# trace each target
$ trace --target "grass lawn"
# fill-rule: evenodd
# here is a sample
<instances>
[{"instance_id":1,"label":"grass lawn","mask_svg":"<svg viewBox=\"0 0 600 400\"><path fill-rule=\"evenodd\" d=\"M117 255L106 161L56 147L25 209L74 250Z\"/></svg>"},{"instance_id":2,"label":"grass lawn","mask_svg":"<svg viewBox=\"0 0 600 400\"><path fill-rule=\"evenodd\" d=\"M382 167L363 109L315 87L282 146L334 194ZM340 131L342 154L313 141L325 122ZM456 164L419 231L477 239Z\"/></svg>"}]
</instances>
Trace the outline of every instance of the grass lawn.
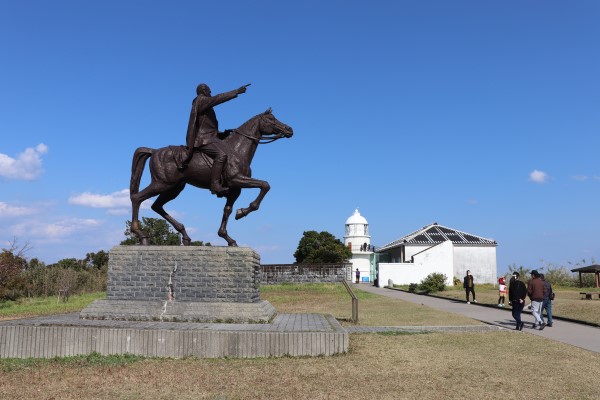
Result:
<instances>
[{"instance_id":1,"label":"grass lawn","mask_svg":"<svg viewBox=\"0 0 600 400\"><path fill-rule=\"evenodd\" d=\"M581 291L599 293L600 289L588 288L583 289L577 288L570 288L552 287L556 294L552 309L553 316L564 317L600 324L600 299L596 296L591 300L582 300L580 293ZM479 303L497 305L498 297L498 289L490 285L475 285L476 297ZM463 287L453 286L444 291L434 293L435 295L447 297L456 299L465 300L465 292ZM505 303L508 308L508 298ZM531 303L528 299L527 304Z\"/></svg>"},{"instance_id":2,"label":"grass lawn","mask_svg":"<svg viewBox=\"0 0 600 400\"><path fill-rule=\"evenodd\" d=\"M435 326L458 325L477 325L482 323L463 316L440 311L424 306L385 297L353 289L359 300L359 325L366 326ZM341 325L349 325L352 311L350 296L342 284L306 284L304 285L270 285L261 287L261 298L267 300L276 308L279 313L295 313L306 312L327 313L331 314L343 323Z\"/></svg>"},{"instance_id":3,"label":"grass lawn","mask_svg":"<svg viewBox=\"0 0 600 400\"><path fill-rule=\"evenodd\" d=\"M505 399L539 398L558 399L598 399L597 379L600 374L600 354L520 332L507 331L480 333L438 333L402 335L351 334L349 353L331 357L240 359L144 359L130 356L110 357L91 356L48 360L0 360L0 398L45 399L301 399L413 399L417 398L446 399L478 398ZM350 298L340 285L282 285L262 288L262 297L268 300L281 312L329 312L339 318L350 318ZM358 291L361 324L404 325L432 324L441 315L432 315L423 307ZM456 315L446 316L447 321L455 321Z\"/></svg>"},{"instance_id":4,"label":"grass lawn","mask_svg":"<svg viewBox=\"0 0 600 400\"><path fill-rule=\"evenodd\" d=\"M10 301L0 302L0 320L7 320L19 318L75 312L81 310L97 299L102 299L106 297L106 292L99 292L90 294L74 295L70 296L67 302L60 301L56 296L49 297L23 298L16 301Z\"/></svg>"}]
</instances>

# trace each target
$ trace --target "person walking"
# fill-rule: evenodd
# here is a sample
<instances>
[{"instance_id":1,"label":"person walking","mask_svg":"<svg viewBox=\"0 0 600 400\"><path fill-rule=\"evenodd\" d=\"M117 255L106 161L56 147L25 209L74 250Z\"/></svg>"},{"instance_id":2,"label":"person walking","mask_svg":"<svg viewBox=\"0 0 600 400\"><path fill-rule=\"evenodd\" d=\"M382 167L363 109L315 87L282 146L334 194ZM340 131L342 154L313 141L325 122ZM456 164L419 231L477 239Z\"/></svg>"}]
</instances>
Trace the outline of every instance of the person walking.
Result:
<instances>
[{"instance_id":1,"label":"person walking","mask_svg":"<svg viewBox=\"0 0 600 400\"><path fill-rule=\"evenodd\" d=\"M469 297L470 293L472 293L473 301L473 302L477 303L477 301L475 297L474 282L473 276L470 274L470 270L467 270L463 282L463 288L465 289L466 295L466 300L467 304L470 304Z\"/></svg>"},{"instance_id":2,"label":"person walking","mask_svg":"<svg viewBox=\"0 0 600 400\"><path fill-rule=\"evenodd\" d=\"M532 329L539 327L539 330L543 330L546 325L543 321L541 317L542 305L545 294L545 287L543 282L540 278L540 275L537 270L532 270L531 274L532 278L528 283L527 288L528 295L531 300L532 314L534 318L534 323Z\"/></svg>"},{"instance_id":3,"label":"person walking","mask_svg":"<svg viewBox=\"0 0 600 400\"><path fill-rule=\"evenodd\" d=\"M545 289L544 294L540 315L543 321L543 311L546 310L547 320L546 326L551 328L553 323L552 316L552 302L555 296L550 282L546 280L544 274L540 274L540 278L544 284Z\"/></svg>"},{"instance_id":4,"label":"person walking","mask_svg":"<svg viewBox=\"0 0 600 400\"><path fill-rule=\"evenodd\" d=\"M512 315L516 322L515 330L522 330L524 324L521 319L521 314L523 309L525 305L525 301L527 294L527 289L524 283L519 280L520 275L518 272L514 272L510 280L508 293L509 297L509 305L512 305Z\"/></svg>"},{"instance_id":5,"label":"person walking","mask_svg":"<svg viewBox=\"0 0 600 400\"><path fill-rule=\"evenodd\" d=\"M505 297L507 293L507 288L506 286L504 277L500 277L499 280L499 292L498 307L505 307Z\"/></svg>"}]
</instances>

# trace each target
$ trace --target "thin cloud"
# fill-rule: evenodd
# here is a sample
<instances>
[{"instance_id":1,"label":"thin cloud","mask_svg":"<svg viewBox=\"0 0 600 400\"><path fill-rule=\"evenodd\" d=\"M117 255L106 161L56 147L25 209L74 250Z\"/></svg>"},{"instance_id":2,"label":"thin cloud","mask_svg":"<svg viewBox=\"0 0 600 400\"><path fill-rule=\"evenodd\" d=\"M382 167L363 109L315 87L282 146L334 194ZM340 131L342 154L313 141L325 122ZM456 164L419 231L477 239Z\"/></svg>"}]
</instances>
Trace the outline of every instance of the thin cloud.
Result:
<instances>
[{"instance_id":1,"label":"thin cloud","mask_svg":"<svg viewBox=\"0 0 600 400\"><path fill-rule=\"evenodd\" d=\"M0 176L11 179L26 180L36 180L43 172L41 155L48 153L48 148L45 144L41 143L34 148L28 148L23 152L18 154L16 158L13 158L5 154L0 153Z\"/></svg>"},{"instance_id":2,"label":"thin cloud","mask_svg":"<svg viewBox=\"0 0 600 400\"><path fill-rule=\"evenodd\" d=\"M533 170L529 175L529 180L536 183L542 184L547 182L549 178L548 174L542 171L537 170Z\"/></svg>"},{"instance_id":3,"label":"thin cloud","mask_svg":"<svg viewBox=\"0 0 600 400\"><path fill-rule=\"evenodd\" d=\"M107 208L107 214L117 216L131 214L131 208L130 193L129 189L123 189L123 190L104 195L87 192L69 197L68 202L70 204L96 208ZM149 209L153 199L148 199L142 203L141 208L144 209Z\"/></svg>"},{"instance_id":4,"label":"thin cloud","mask_svg":"<svg viewBox=\"0 0 600 400\"><path fill-rule=\"evenodd\" d=\"M258 227L258 232L263 233L271 232L273 228L272 224L267 223Z\"/></svg>"},{"instance_id":5,"label":"thin cloud","mask_svg":"<svg viewBox=\"0 0 600 400\"><path fill-rule=\"evenodd\" d=\"M38 210L30 207L16 206L11 205L4 202L0 202L0 218L4 217L8 218L13 217L17 217L29 215L36 213Z\"/></svg>"},{"instance_id":6,"label":"thin cloud","mask_svg":"<svg viewBox=\"0 0 600 400\"><path fill-rule=\"evenodd\" d=\"M81 194L72 196L68 199L68 203L77 205L86 206L94 208L121 208L130 206L129 189L123 189L123 190L106 195L90 193L91 192L85 192Z\"/></svg>"},{"instance_id":7,"label":"thin cloud","mask_svg":"<svg viewBox=\"0 0 600 400\"><path fill-rule=\"evenodd\" d=\"M46 240L53 241L62 239L78 233L90 230L102 225L103 221L94 219L67 218L53 222L43 222L36 220L29 220L12 226L11 230L14 235L22 237L33 237L42 238Z\"/></svg>"},{"instance_id":8,"label":"thin cloud","mask_svg":"<svg viewBox=\"0 0 600 400\"><path fill-rule=\"evenodd\" d=\"M584 181L588 180L588 176L582 175L576 175L571 177L573 178L571 179L578 181Z\"/></svg>"}]
</instances>

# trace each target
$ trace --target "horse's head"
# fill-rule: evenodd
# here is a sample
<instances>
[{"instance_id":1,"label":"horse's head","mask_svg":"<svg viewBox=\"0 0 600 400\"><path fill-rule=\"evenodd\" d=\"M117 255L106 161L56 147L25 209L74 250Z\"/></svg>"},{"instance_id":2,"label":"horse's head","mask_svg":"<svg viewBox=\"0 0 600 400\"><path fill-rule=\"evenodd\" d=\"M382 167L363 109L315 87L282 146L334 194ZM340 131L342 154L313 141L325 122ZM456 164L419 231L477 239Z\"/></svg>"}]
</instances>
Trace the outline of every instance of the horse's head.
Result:
<instances>
[{"instance_id":1,"label":"horse's head","mask_svg":"<svg viewBox=\"0 0 600 400\"><path fill-rule=\"evenodd\" d=\"M272 113L271 107L267 110L263 114L259 114L259 125L258 129L262 137L268 136L272 138L270 139L277 138L283 138L281 137L290 138L293 134L293 129L289 126L283 123L276 118Z\"/></svg>"}]
</instances>

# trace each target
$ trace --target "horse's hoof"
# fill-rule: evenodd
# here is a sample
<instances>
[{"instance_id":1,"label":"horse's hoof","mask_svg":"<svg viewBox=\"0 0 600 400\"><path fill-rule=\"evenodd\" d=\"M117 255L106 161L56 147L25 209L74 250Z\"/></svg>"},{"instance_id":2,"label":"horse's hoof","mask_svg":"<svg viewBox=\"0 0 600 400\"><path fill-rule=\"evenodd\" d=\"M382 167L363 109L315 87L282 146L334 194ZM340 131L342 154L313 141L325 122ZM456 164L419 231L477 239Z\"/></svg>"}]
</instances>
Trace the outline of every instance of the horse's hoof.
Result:
<instances>
[{"instance_id":1,"label":"horse's hoof","mask_svg":"<svg viewBox=\"0 0 600 400\"><path fill-rule=\"evenodd\" d=\"M236 212L235 219L238 220L246 216L246 214L244 214L244 212L240 209L239 208Z\"/></svg>"},{"instance_id":2,"label":"horse's hoof","mask_svg":"<svg viewBox=\"0 0 600 400\"><path fill-rule=\"evenodd\" d=\"M143 238L140 240L140 244L145 246L149 245L149 243L148 239L144 237L145 238Z\"/></svg>"},{"instance_id":3,"label":"horse's hoof","mask_svg":"<svg viewBox=\"0 0 600 400\"><path fill-rule=\"evenodd\" d=\"M230 247L238 247L237 243L238 242L234 241L228 244Z\"/></svg>"},{"instance_id":4,"label":"horse's hoof","mask_svg":"<svg viewBox=\"0 0 600 400\"><path fill-rule=\"evenodd\" d=\"M190 246L191 244L191 239L182 239L182 242L183 246Z\"/></svg>"}]
</instances>

